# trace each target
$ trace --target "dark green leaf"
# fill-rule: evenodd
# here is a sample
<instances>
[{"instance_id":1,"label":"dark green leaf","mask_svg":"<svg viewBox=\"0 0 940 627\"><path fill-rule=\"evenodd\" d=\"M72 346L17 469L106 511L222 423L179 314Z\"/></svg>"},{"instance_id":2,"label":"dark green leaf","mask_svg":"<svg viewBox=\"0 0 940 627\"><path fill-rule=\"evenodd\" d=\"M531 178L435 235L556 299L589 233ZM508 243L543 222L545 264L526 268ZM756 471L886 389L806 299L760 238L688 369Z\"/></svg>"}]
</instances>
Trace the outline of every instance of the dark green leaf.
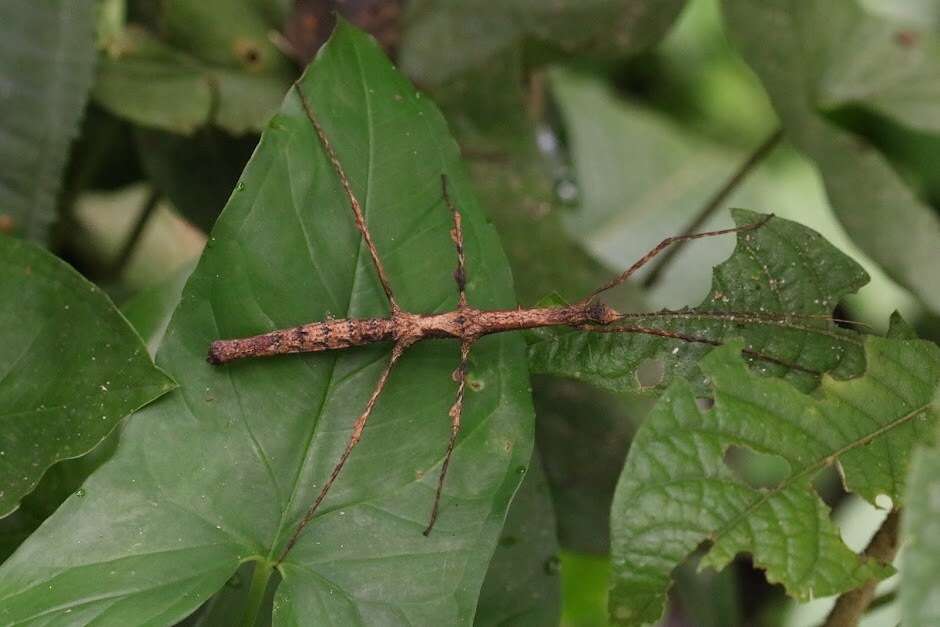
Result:
<instances>
[{"instance_id":1,"label":"dark green leaf","mask_svg":"<svg viewBox=\"0 0 940 627\"><path fill-rule=\"evenodd\" d=\"M454 3L437 0L419 0L409 4L401 56L403 66L408 73L425 82L438 83L459 74L488 64L493 58L527 39L544 41L567 52L584 52L603 55L628 55L652 46L665 34L685 4L684 0L596 0L589 2L577 0L513 0L505 2L489 2L485 0L460 0Z\"/></svg>"},{"instance_id":2,"label":"dark green leaf","mask_svg":"<svg viewBox=\"0 0 940 627\"><path fill-rule=\"evenodd\" d=\"M123 417L175 387L171 380L153 365L140 339L103 293L56 257L32 245L0 235L0 302L9 303L0 313L0 403L4 425L0 435L0 514L8 514L36 485L45 470L59 460L79 456L94 448Z\"/></svg>"},{"instance_id":3,"label":"dark green leaf","mask_svg":"<svg viewBox=\"0 0 940 627\"><path fill-rule=\"evenodd\" d=\"M235 185L257 142L256 136L233 137L215 128L202 128L190 137L145 129L137 129L135 136L142 165L153 185L169 198L177 209L204 232L209 232Z\"/></svg>"},{"instance_id":4,"label":"dark green leaf","mask_svg":"<svg viewBox=\"0 0 940 627\"><path fill-rule=\"evenodd\" d=\"M536 408L537 442L557 513L559 542L566 549L587 553L604 554L609 553L609 513L616 483L622 469L631 437L636 425L648 409L649 401L623 398L578 382L538 376L533 382L533 396Z\"/></svg>"},{"instance_id":5,"label":"dark green leaf","mask_svg":"<svg viewBox=\"0 0 940 627\"><path fill-rule=\"evenodd\" d=\"M194 611L246 563L271 566L337 459L388 355L388 346L212 366L204 360L208 342L334 316L380 316L388 312L341 187L293 90L278 114L270 123L185 290L159 352L158 362L181 379L182 388L130 420L116 456L85 483L85 497L69 499L4 565L0 579L0 617L7 622L39 620L58 615L71 622L170 623ZM447 342L425 343L409 350L393 374L363 437L320 512L279 569L273 619L280 624L466 624L472 621L479 591L511 498L532 451L532 412L520 338L493 336L474 347L462 431L449 474L438 525L428 539L423 534L447 438L458 348ZM457 151L436 108L395 72L372 40L342 24L299 84L313 105L359 196L401 305L420 312L450 309L456 302L449 214L440 193L440 173L449 175L452 195L463 209L471 302L484 308L513 306L511 279L494 231L484 222L458 162Z\"/></svg>"},{"instance_id":6,"label":"dark green leaf","mask_svg":"<svg viewBox=\"0 0 940 627\"><path fill-rule=\"evenodd\" d=\"M636 625L656 620L662 611L671 571L703 541L713 544L700 564L720 570L740 552L749 552L770 581L782 583L789 594L800 600L843 592L890 573L890 568L860 557L845 546L822 500L813 492L812 479L827 466L839 463L846 488L873 502L883 493L902 506L908 459L914 445L932 433L940 410L935 401L940 384L940 347L920 340L903 341L869 337L866 342L868 368L865 376L844 382L825 378L817 396L805 395L779 379L762 378L748 371L739 355L741 341L715 350L700 364L714 385L715 406L709 411L699 409L691 385L679 379L665 392L634 440L617 490L611 517L615 579L610 598L611 617L619 624ZM771 489L756 489L737 478L723 460L732 445L783 458L789 467L786 477Z\"/></svg>"},{"instance_id":7,"label":"dark green leaf","mask_svg":"<svg viewBox=\"0 0 940 627\"><path fill-rule=\"evenodd\" d=\"M717 343L744 336L748 353L761 373L781 376L804 389L815 387L822 372L843 378L855 375L865 369L860 337L827 320L841 297L857 290L867 282L867 275L860 267L809 228L775 217L758 229L740 233L733 256L714 269L711 292L698 307L672 312L650 313L626 319L625 324L682 334L697 341L658 337L637 332L592 333L554 329L531 334L530 365L533 371L576 378L614 391L633 390L662 390L677 374L693 380L700 390L705 388L695 363ZM762 216L742 209L732 212L738 225L756 223Z\"/></svg>"},{"instance_id":8,"label":"dark green leaf","mask_svg":"<svg viewBox=\"0 0 940 627\"><path fill-rule=\"evenodd\" d=\"M885 33L878 34L873 49L865 34L853 30L858 10L853 2L770 0L725 0L723 5L732 40L765 85L790 140L816 162L820 170L834 211L853 240L896 281L911 290L931 308L940 312L940 295L933 278L940 273L940 217L909 189L884 158L865 141L834 126L821 115L828 77L846 77L845 68L831 65L833 56L846 60L872 59L876 67L895 67L882 71L904 73L910 71L916 56L878 55ZM833 55L831 45L846 46L846 29L863 47Z\"/></svg>"},{"instance_id":9,"label":"dark green leaf","mask_svg":"<svg viewBox=\"0 0 940 627\"><path fill-rule=\"evenodd\" d=\"M534 453L524 480L513 501L482 588L474 624L479 627L493 625L531 626L536 627L558 624L561 610L559 549L555 531L555 517L550 493L538 453Z\"/></svg>"},{"instance_id":10,"label":"dark green leaf","mask_svg":"<svg viewBox=\"0 0 940 627\"><path fill-rule=\"evenodd\" d=\"M94 46L95 2L55 2L27 0L7 0L4 4L0 21L0 128L4 140L0 144L0 233L7 232L38 241L45 241L55 214L55 204L70 143L76 135L92 81L95 55Z\"/></svg>"}]
</instances>

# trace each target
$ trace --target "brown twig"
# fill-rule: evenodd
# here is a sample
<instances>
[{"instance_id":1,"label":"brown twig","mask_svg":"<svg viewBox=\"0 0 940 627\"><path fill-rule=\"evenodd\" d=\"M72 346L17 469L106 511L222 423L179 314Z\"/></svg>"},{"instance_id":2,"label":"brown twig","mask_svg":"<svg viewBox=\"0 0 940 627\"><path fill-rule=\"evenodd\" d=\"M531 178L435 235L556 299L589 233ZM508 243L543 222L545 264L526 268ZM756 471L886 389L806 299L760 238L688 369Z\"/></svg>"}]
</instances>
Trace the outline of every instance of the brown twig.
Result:
<instances>
[{"instance_id":1,"label":"brown twig","mask_svg":"<svg viewBox=\"0 0 940 627\"><path fill-rule=\"evenodd\" d=\"M452 311L435 314L418 314L406 311L399 306L369 230L364 213L341 163L310 103L299 87L295 85L300 100L349 203L356 226L369 253L379 281L389 303L390 313L385 318L325 320L244 338L217 340L210 344L208 361L215 365L239 359L297 353L336 350L382 342L392 342L391 355L364 409L355 422L343 453L314 501L300 520L279 554L276 563L281 563L295 545L304 529L312 520L362 436L366 425L400 357L409 346L426 339L447 338L460 340L460 362L453 376L457 386L455 400L450 410L451 431L438 480L430 516L424 535L429 534L438 518L445 478L459 435L470 350L474 342L482 336L503 332L563 325L589 331L639 333L716 345L721 342L663 330L637 326L611 327L612 323L634 316L620 313L595 298L601 293L621 284L648 261L676 242L756 229L765 224L772 216L755 223L731 229L701 233L692 233L666 239L627 270L577 303L568 306L506 310L480 310L470 306L466 293L466 274L461 213L449 195L447 177L442 175L442 197L453 218L451 238L455 246L457 261L454 277L458 292L457 307ZM799 369L804 369L758 353L750 352L752 356Z\"/></svg>"},{"instance_id":2,"label":"brown twig","mask_svg":"<svg viewBox=\"0 0 940 627\"><path fill-rule=\"evenodd\" d=\"M824 623L824 627L854 627L858 625L861 618L872 603L878 580L870 580L860 587L843 594L838 598L835 605ZM898 533L899 529L900 510L894 509L889 514L873 537L863 554L884 564L892 563L898 551L899 541Z\"/></svg>"},{"instance_id":3,"label":"brown twig","mask_svg":"<svg viewBox=\"0 0 940 627\"><path fill-rule=\"evenodd\" d=\"M783 128L778 128L765 139L703 206L684 231L685 235L699 230L712 214L716 211L732 192L746 177L776 146L783 137ZM665 269L671 262L682 248L682 242L663 255L657 263L653 265L642 283L643 287L649 288L655 285Z\"/></svg>"}]
</instances>

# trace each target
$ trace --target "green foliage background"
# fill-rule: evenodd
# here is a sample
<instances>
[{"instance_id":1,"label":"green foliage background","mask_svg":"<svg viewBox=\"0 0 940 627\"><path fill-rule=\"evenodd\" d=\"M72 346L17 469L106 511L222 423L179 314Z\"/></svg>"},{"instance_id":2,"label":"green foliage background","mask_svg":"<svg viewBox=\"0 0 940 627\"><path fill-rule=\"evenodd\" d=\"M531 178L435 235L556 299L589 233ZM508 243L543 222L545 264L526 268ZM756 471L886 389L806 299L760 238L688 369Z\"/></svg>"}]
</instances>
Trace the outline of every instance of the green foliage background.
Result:
<instances>
[{"instance_id":1,"label":"green foliage background","mask_svg":"<svg viewBox=\"0 0 940 627\"><path fill-rule=\"evenodd\" d=\"M940 16L927 3L803 0L512 0L505 2L417 0L101 0L85 3L14 0L0 8L0 505L0 616L7 622L151 624L437 624L594 625L669 620L681 625L801 625L822 620L834 595L894 569L857 555L888 508L904 506L902 539L911 543L863 624L931 625L936 595L935 451L940 325L940 181L933 166L940 157ZM270 563L334 458L386 355L384 348L245 364L220 372L202 361L207 342L333 316L383 315L385 310L341 193L291 87L331 32L336 7L352 24L374 33L382 47L345 24L301 78L351 176L401 300L416 312L444 311L456 302L450 278L453 257L438 176L447 172L466 220L471 302L482 308L576 300L667 236L682 232L757 146L782 129L782 137L704 221L704 230L779 216L753 235L701 241L683 248L653 281L647 268L609 300L623 311L672 310L635 323L708 341L552 330L487 339L473 352L468 409L438 531L428 541L419 536L446 436L455 348L445 343L419 347L402 364L326 510L280 570Z\"/></svg>"}]
</instances>

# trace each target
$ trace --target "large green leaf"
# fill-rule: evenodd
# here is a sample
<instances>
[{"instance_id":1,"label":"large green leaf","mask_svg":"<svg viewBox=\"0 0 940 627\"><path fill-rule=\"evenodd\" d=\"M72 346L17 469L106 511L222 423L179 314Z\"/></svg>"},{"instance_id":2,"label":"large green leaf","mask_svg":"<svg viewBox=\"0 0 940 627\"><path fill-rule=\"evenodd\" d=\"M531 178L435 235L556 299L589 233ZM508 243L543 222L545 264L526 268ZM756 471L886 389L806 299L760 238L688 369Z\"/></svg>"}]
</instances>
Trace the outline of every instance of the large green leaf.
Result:
<instances>
[{"instance_id":1,"label":"large green leaf","mask_svg":"<svg viewBox=\"0 0 940 627\"><path fill-rule=\"evenodd\" d=\"M749 371L740 356L741 341L712 351L700 364L713 383L715 403L711 410L700 410L691 385L679 379L665 392L635 438L618 485L611 514L614 579L610 599L611 618L619 624L637 625L656 620L662 612L671 571L703 541L711 541L711 548L700 565L720 569L741 552L749 552L770 581L783 584L789 594L801 600L839 593L890 573L891 568L860 557L845 546L822 500L813 492L812 480L824 467L839 464L846 488L873 502L880 495L888 495L898 507L903 503L908 458L915 443L931 436L940 411L937 401L940 388L940 348L928 341L867 338L866 345L868 368L864 376L844 382L825 377L817 396L806 395L780 379L762 378ZM782 481L770 489L754 487L737 477L723 460L733 446L781 457L789 467Z\"/></svg>"},{"instance_id":2,"label":"large green leaf","mask_svg":"<svg viewBox=\"0 0 940 627\"><path fill-rule=\"evenodd\" d=\"M31 244L0 235L0 301L6 304L0 311L0 409L3 427L0 431L0 515L9 514L36 485L45 470L59 460L78 456L94 448L123 417L175 387L171 380L154 366L140 339L105 294L56 257Z\"/></svg>"},{"instance_id":3,"label":"large green leaf","mask_svg":"<svg viewBox=\"0 0 940 627\"><path fill-rule=\"evenodd\" d=\"M747 340L746 349L761 373L780 376L805 389L815 387L822 372L843 378L855 375L864 370L864 357L859 336L827 320L841 297L855 291L867 282L866 272L811 229L780 218L772 218L760 228L740 233L733 255L714 269L711 292L699 307L653 313L625 320L628 324L684 335L687 339L666 338L635 332L592 333L554 328L530 334L530 366L534 372L568 376L616 391L664 389L677 374L693 380L702 390L703 382L695 363L716 344L741 335ZM762 215L737 209L732 213L738 225L757 223ZM641 365L654 372L651 380L645 381Z\"/></svg>"},{"instance_id":4,"label":"large green leaf","mask_svg":"<svg viewBox=\"0 0 940 627\"><path fill-rule=\"evenodd\" d=\"M116 456L87 481L83 498L71 498L5 563L0 575L0 617L3 621L169 623L188 615L220 588L245 563L255 562L254 588L262 591L273 563L336 461L389 353L387 346L239 363L220 368L205 364L205 350L212 339L245 335L329 316L384 316L387 308L341 187L293 89L270 125L217 225L164 338L157 361L181 380L181 388L130 420ZM440 520L430 538L423 535L450 426L447 412L453 396L457 348L449 342L430 342L411 348L395 370L363 437L319 514L281 565L274 606L274 624L470 624L484 575L511 498L531 454L532 412L520 338L493 336L474 346L463 426L445 490ZM440 175L445 173L464 215L470 301L483 308L513 305L510 274L495 235L472 198L453 143L438 110L396 74L373 40L342 24L298 85L311 101L360 198L400 303L413 311L446 310L456 303L449 213L441 198Z\"/></svg>"},{"instance_id":5,"label":"large green leaf","mask_svg":"<svg viewBox=\"0 0 940 627\"><path fill-rule=\"evenodd\" d=\"M173 0L159 4L160 36L134 23L112 40L101 57L99 71L93 94L95 101L108 110L139 125L187 135L210 123L236 134L260 129L276 110L284 91L294 76L294 68L270 40L269 33L280 25L280 13L261 0L246 3L239 0Z\"/></svg>"},{"instance_id":6,"label":"large green leaf","mask_svg":"<svg viewBox=\"0 0 940 627\"><path fill-rule=\"evenodd\" d=\"M818 110L834 100L849 101L848 95L839 95L835 75L846 85L846 68L832 64L833 58L853 61L855 74L863 60L869 60L883 72L896 72L899 77L912 70L914 57L878 54L885 34L879 34L872 47L867 34L854 32L853 2L829 2L825 0L725 0L723 4L731 38L765 85L789 138L819 166L832 207L850 236L875 261L882 265L890 276L916 294L932 309L940 312L940 295L933 279L940 271L940 217L909 189L884 158L865 141L834 126ZM851 51L833 53L833 45L838 47L857 42ZM901 119L912 126L911 115L921 116L922 109ZM863 82L872 85L867 77Z\"/></svg>"},{"instance_id":7,"label":"large green leaf","mask_svg":"<svg viewBox=\"0 0 940 627\"><path fill-rule=\"evenodd\" d=\"M929 627L940 623L940 449L933 447L925 447L914 454L906 499L907 506L902 516L902 537L905 544L900 568L901 572L900 594L903 623L906 627ZM940 395L934 401L940 407Z\"/></svg>"},{"instance_id":8,"label":"large green leaf","mask_svg":"<svg viewBox=\"0 0 940 627\"><path fill-rule=\"evenodd\" d=\"M71 140L76 134L92 81L95 53L94 46L95 4L91 2L38 2L31 0L8 0L4 4L0 21L0 131L4 139L0 143L0 218L12 223L0 228L30 239L44 241L55 215L55 204Z\"/></svg>"},{"instance_id":9,"label":"large green leaf","mask_svg":"<svg viewBox=\"0 0 940 627\"><path fill-rule=\"evenodd\" d=\"M516 627L553 625L559 622L561 605L558 543L555 532L555 517L552 500L538 453L534 453L525 478L517 493L510 509L481 592L474 624L479 627L511 624Z\"/></svg>"},{"instance_id":10,"label":"large green leaf","mask_svg":"<svg viewBox=\"0 0 940 627\"><path fill-rule=\"evenodd\" d=\"M567 52L586 52L605 55L628 55L652 46L665 34L685 4L685 0L556 0L550 3L539 0L514 0L503 2L490 2L486 0L420 0L410 3L406 15L406 28L401 53L401 61L406 71L422 81L437 83L467 71L487 65L493 58L527 39L542 41Z\"/></svg>"}]
</instances>

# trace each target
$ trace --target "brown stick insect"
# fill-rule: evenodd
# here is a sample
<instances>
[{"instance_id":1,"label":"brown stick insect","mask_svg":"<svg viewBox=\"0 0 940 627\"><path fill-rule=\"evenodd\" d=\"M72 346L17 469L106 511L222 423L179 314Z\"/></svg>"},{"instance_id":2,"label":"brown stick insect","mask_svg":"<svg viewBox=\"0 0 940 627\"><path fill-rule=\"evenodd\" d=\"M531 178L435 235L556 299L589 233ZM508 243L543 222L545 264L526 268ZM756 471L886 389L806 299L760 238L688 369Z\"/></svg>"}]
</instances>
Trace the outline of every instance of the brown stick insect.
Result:
<instances>
[{"instance_id":1,"label":"brown stick insect","mask_svg":"<svg viewBox=\"0 0 940 627\"><path fill-rule=\"evenodd\" d=\"M363 434L364 429L396 363L410 346L427 339L454 339L460 341L460 361L452 376L456 383L455 400L449 411L451 429L425 534L430 534L438 517L443 486L452 454L459 434L470 351L476 339L489 334L553 326L567 326L590 332L640 333L691 342L717 344L721 342L660 329L614 323L639 316L619 312L598 299L601 294L624 283L642 267L671 245L679 242L758 229L772 219L770 215L752 224L721 230L687 234L666 238L627 269L574 304L564 306L505 310L478 310L469 303L465 292L466 279L461 212L449 195L446 175L441 176L442 197L452 216L453 224L450 234L456 250L456 268L453 274L459 296L456 309L444 313L422 314L406 311L398 303L360 205L344 169L309 101L296 85L303 107L344 190L358 231L368 251L390 309L389 317L362 319L330 319L244 338L217 340L210 344L208 362L222 364L238 359L306 352L338 350L381 342L392 343L390 356L363 410L356 420L344 450L318 495L298 524L276 561L282 561L315 515ZM751 352L753 357L783 364L773 357Z\"/></svg>"}]
</instances>

